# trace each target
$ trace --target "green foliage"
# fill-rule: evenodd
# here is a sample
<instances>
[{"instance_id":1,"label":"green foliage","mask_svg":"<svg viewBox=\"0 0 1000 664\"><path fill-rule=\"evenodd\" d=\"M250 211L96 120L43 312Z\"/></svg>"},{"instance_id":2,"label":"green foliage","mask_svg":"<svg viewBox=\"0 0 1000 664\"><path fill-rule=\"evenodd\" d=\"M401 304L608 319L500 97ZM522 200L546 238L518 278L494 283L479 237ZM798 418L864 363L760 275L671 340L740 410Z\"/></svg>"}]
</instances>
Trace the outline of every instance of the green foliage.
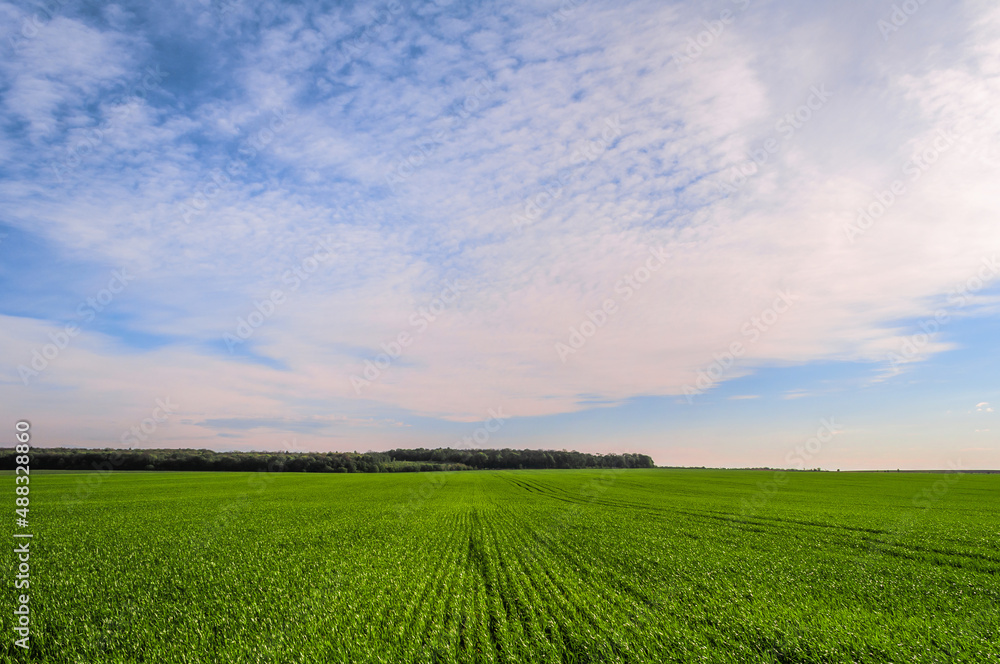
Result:
<instances>
[{"instance_id":1,"label":"green foliage","mask_svg":"<svg viewBox=\"0 0 1000 664\"><path fill-rule=\"evenodd\" d=\"M545 469L550 468L652 468L655 464L650 456L638 454L587 454L574 451L519 450L507 449L460 450L447 448L425 449L399 449L386 452L347 453L339 452L313 453L231 452L220 453L209 450L177 449L121 449L33 448L31 452L31 467L36 469L105 471L110 470L319 472L399 472L521 468ZM0 449L0 468L12 470L15 466L15 449Z\"/></svg>"},{"instance_id":2,"label":"green foliage","mask_svg":"<svg viewBox=\"0 0 1000 664\"><path fill-rule=\"evenodd\" d=\"M780 476L765 472L656 469L363 474L249 473L31 473L33 650L28 660L7 640L0 648L5 661L119 664L141 662L285 663L578 662L997 662L1000 651L1000 554L1000 475L797 473ZM0 628L9 636L15 591L7 582ZM16 560L7 547L5 578L13 578Z\"/></svg>"}]
</instances>

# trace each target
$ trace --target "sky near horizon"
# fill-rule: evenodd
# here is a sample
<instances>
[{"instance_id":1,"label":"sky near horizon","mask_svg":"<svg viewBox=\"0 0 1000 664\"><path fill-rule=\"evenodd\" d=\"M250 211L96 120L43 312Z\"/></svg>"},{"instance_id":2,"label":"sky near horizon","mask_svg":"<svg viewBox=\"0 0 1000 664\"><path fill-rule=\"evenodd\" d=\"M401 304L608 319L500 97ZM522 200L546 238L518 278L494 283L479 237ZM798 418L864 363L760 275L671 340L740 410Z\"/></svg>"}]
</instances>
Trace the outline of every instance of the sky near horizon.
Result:
<instances>
[{"instance_id":1,"label":"sky near horizon","mask_svg":"<svg viewBox=\"0 0 1000 664\"><path fill-rule=\"evenodd\" d=\"M9 443L18 419L31 420L36 445L359 451L406 447L526 447L648 453L661 465L863 468L1000 468L1000 351L1000 8L993 2L612 2L597 0L498 3L425 0L366 3L255 3L225 0L97 5L49 1L0 4L0 411Z\"/></svg>"}]
</instances>

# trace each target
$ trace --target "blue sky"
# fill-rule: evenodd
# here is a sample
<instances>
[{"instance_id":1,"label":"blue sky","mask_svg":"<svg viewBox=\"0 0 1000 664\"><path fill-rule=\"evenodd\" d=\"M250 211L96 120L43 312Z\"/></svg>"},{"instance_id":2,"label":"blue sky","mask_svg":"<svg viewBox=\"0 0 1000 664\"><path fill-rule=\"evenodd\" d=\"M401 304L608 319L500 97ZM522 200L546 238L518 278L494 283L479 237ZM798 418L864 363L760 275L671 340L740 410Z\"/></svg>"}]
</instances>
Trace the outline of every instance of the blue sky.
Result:
<instances>
[{"instance_id":1,"label":"blue sky","mask_svg":"<svg viewBox=\"0 0 1000 664\"><path fill-rule=\"evenodd\" d=\"M925 3L847 2L828 7L779 1L466 3L456 0L368 3L247 3L234 0L195 0L156 4L0 3L0 408L6 420L31 419L39 445L339 450L468 445L645 452L664 465L884 468L1000 468L996 340L1000 319L1000 199L995 186L1000 169L1000 11L990 2Z\"/></svg>"}]
</instances>

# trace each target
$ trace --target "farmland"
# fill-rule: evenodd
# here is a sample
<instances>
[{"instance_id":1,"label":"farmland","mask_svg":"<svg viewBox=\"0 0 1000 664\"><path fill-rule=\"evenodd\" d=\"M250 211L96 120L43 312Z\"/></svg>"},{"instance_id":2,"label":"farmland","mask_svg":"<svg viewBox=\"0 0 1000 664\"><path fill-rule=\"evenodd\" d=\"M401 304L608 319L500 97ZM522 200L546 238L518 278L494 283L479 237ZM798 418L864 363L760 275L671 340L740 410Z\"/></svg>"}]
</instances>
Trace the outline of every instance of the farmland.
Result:
<instances>
[{"instance_id":1,"label":"farmland","mask_svg":"<svg viewBox=\"0 0 1000 664\"><path fill-rule=\"evenodd\" d=\"M73 662L981 662L1000 661L1000 475L804 473L638 469L634 470L528 470L390 474L118 472L103 475L53 472L31 474L33 640L30 659L5 640L5 661ZM6 582L3 629L10 636L15 590ZM15 560L8 552L5 572L12 579Z\"/></svg>"}]
</instances>

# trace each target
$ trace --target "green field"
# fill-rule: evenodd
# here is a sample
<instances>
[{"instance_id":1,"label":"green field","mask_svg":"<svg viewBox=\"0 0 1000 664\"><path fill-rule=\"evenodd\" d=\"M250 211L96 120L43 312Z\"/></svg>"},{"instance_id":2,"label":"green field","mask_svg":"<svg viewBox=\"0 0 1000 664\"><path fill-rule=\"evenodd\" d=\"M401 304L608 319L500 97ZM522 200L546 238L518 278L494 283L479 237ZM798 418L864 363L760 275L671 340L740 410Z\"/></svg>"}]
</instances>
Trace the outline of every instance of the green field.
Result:
<instances>
[{"instance_id":1,"label":"green field","mask_svg":"<svg viewBox=\"0 0 1000 664\"><path fill-rule=\"evenodd\" d=\"M73 662L731 662L1000 662L1000 475L800 473L677 470L527 471L402 474L32 473L30 494L32 647L30 658L12 645L11 607L16 596L9 580L4 586L4 658L8 661ZM6 578L12 579L16 561L7 553Z\"/></svg>"}]
</instances>

